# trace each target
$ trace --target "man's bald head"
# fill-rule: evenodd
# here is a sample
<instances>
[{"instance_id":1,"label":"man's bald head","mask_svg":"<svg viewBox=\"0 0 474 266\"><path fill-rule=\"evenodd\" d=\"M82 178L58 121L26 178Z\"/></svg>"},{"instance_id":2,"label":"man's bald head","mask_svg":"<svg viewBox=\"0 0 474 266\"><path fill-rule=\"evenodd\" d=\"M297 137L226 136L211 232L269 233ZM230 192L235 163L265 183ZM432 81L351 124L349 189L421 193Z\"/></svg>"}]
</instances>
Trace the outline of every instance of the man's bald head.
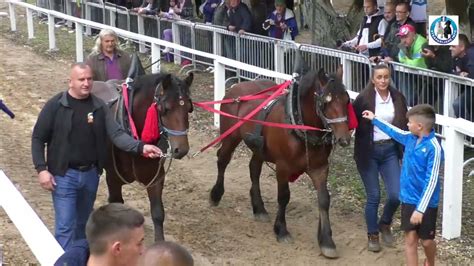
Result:
<instances>
[{"instance_id":1,"label":"man's bald head","mask_svg":"<svg viewBox=\"0 0 474 266\"><path fill-rule=\"evenodd\" d=\"M147 249L143 257L141 265L146 266L158 266L156 265L165 266L194 266L194 261L190 253L183 247L176 243L167 241L162 241L154 244Z\"/></svg>"}]
</instances>

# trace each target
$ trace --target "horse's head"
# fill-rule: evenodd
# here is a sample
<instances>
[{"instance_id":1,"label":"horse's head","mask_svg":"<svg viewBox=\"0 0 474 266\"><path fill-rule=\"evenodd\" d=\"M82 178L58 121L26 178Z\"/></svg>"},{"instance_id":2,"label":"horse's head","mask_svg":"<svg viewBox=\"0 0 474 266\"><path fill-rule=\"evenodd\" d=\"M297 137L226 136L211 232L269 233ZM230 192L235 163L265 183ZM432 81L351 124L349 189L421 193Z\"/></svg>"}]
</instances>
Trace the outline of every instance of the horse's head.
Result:
<instances>
[{"instance_id":1,"label":"horse's head","mask_svg":"<svg viewBox=\"0 0 474 266\"><path fill-rule=\"evenodd\" d=\"M189 126L188 116L193 110L193 106L190 94L190 89L193 79L193 74L191 73L183 80L171 74L165 75L161 83L161 87L155 92L155 101L157 102L161 125L162 129L168 134L171 147L171 151L173 158L180 159L186 155L189 150L189 146L187 134Z\"/></svg>"},{"instance_id":2,"label":"horse's head","mask_svg":"<svg viewBox=\"0 0 474 266\"><path fill-rule=\"evenodd\" d=\"M180 159L188 153L189 149L189 145L187 135L189 124L188 116L193 110L193 106L190 94L190 87L193 80L193 74L191 73L183 80L171 74L157 74L141 76L137 78L133 85L139 94L135 98L135 103L142 103L136 106L142 109L142 113L146 114L146 109L152 101L156 102L158 112L160 128L169 138L173 158Z\"/></svg>"},{"instance_id":3,"label":"horse's head","mask_svg":"<svg viewBox=\"0 0 474 266\"><path fill-rule=\"evenodd\" d=\"M350 144L351 134L348 125L348 113L347 109L350 98L341 80L341 76L342 72L340 71L335 75L328 76L322 68L315 76L317 81L316 88L314 95L316 106L316 112L322 121L325 127L332 130L336 142L342 146L346 146Z\"/></svg>"}]
</instances>

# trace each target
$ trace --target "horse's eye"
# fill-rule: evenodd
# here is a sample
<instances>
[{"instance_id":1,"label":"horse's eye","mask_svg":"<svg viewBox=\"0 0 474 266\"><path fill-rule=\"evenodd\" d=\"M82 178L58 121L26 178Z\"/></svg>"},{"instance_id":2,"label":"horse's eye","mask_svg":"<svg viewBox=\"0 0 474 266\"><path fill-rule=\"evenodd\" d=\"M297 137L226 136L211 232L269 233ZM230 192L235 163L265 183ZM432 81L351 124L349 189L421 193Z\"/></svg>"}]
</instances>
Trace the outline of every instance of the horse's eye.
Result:
<instances>
[{"instance_id":1,"label":"horse's eye","mask_svg":"<svg viewBox=\"0 0 474 266\"><path fill-rule=\"evenodd\" d=\"M326 99L324 99L326 103L327 103L331 102L332 98L331 94L329 94L324 98Z\"/></svg>"}]
</instances>

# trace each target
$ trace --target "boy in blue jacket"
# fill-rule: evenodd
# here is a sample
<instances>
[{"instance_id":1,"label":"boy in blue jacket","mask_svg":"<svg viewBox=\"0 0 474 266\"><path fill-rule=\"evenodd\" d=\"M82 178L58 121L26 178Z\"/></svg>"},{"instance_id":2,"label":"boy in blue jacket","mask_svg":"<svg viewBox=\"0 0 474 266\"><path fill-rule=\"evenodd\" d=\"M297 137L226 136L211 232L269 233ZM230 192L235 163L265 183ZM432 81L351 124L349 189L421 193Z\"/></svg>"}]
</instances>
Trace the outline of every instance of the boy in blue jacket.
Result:
<instances>
[{"instance_id":1,"label":"boy in blue jacket","mask_svg":"<svg viewBox=\"0 0 474 266\"><path fill-rule=\"evenodd\" d=\"M443 151L435 136L433 127L435 123L435 111L430 105L423 104L412 107L407 113L409 132L401 130L378 118L370 110L363 111L363 117L372 121L375 126L394 139L405 146L400 182L401 222L401 227L405 232L405 252L407 265L418 265L417 245L420 238L426 257L424 266L434 265L436 250L436 245L434 241L440 189L439 180L439 169L443 156Z\"/></svg>"}]
</instances>

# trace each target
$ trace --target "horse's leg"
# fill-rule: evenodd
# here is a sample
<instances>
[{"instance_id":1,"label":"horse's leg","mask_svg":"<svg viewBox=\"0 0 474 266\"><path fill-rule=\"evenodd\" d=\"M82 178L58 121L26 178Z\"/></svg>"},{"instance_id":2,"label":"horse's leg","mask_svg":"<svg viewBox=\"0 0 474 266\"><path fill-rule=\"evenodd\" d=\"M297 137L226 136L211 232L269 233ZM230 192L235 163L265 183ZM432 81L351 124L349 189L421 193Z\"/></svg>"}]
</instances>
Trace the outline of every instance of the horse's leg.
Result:
<instances>
[{"instance_id":1,"label":"horse's leg","mask_svg":"<svg viewBox=\"0 0 474 266\"><path fill-rule=\"evenodd\" d=\"M112 170L110 171L106 171L106 179L108 191L108 202L111 203L122 203L123 205L124 201L122 195L122 187L123 185L119 179L116 175L116 173Z\"/></svg>"},{"instance_id":2,"label":"horse's leg","mask_svg":"<svg viewBox=\"0 0 474 266\"><path fill-rule=\"evenodd\" d=\"M162 193L164 185L165 175L164 171L165 170L161 169L160 175L155 185L147 188L147 192L149 200L152 219L154 226L155 237L155 241L163 241L164 239L163 223L165 218L165 213L162 198Z\"/></svg>"},{"instance_id":3,"label":"horse's leg","mask_svg":"<svg viewBox=\"0 0 474 266\"><path fill-rule=\"evenodd\" d=\"M251 200L254 216L256 220L264 222L270 222L269 216L266 210L261 196L260 183L259 184L263 161L259 155L253 154L249 164L249 168L252 185L250 191Z\"/></svg>"},{"instance_id":4,"label":"horse's leg","mask_svg":"<svg viewBox=\"0 0 474 266\"><path fill-rule=\"evenodd\" d=\"M217 159L218 173L217 180L210 193L210 201L211 205L216 206L218 205L224 193L224 176L226 168L230 161L232 157L233 152L242 139L230 136L222 142L222 145L217 152L218 161Z\"/></svg>"},{"instance_id":5,"label":"horse's leg","mask_svg":"<svg viewBox=\"0 0 474 266\"><path fill-rule=\"evenodd\" d=\"M289 202L290 198L290 193L288 181L289 173L281 168L277 162L276 168L278 187L278 210L275 221L274 226L274 231L277 237L278 242L285 242L287 243L292 241L292 238L290 234L287 229L286 222L286 208Z\"/></svg>"},{"instance_id":6,"label":"horse's leg","mask_svg":"<svg viewBox=\"0 0 474 266\"><path fill-rule=\"evenodd\" d=\"M332 231L329 218L330 196L327 188L328 164L326 164L318 168L307 172L311 178L314 186L318 193L319 219L317 237L318 235L318 242L321 251L324 256L330 258L337 258L338 256L335 244L332 238Z\"/></svg>"}]
</instances>

